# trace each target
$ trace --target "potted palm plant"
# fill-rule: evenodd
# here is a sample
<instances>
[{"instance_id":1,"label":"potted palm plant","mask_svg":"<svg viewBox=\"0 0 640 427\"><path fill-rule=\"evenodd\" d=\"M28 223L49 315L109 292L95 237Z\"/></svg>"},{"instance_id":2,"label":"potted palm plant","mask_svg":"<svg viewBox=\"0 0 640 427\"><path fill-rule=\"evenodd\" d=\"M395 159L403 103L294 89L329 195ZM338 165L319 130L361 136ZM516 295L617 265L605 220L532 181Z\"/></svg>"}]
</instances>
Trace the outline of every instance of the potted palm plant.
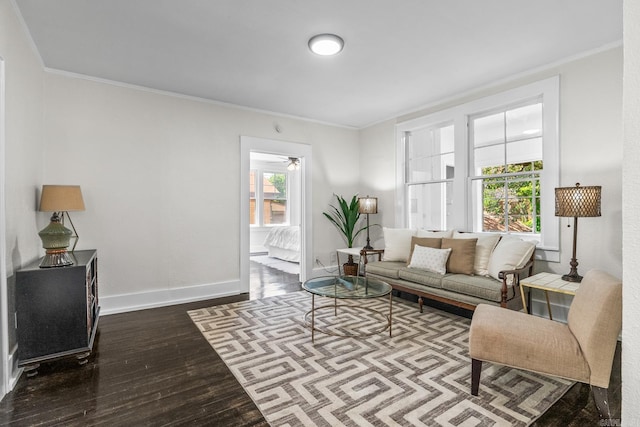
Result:
<instances>
[{"instance_id":1,"label":"potted palm plant","mask_svg":"<svg viewBox=\"0 0 640 427\"><path fill-rule=\"evenodd\" d=\"M323 215L333 223L345 239L349 248L352 248L355 239L361 231L366 230L367 226L357 226L360 218L359 205L357 195L354 195L349 203L341 196L334 194L338 202L338 207L331 205L329 212L323 212ZM349 255L347 263L343 264L343 271L345 275L357 275L358 267L354 261L352 255Z\"/></svg>"}]
</instances>

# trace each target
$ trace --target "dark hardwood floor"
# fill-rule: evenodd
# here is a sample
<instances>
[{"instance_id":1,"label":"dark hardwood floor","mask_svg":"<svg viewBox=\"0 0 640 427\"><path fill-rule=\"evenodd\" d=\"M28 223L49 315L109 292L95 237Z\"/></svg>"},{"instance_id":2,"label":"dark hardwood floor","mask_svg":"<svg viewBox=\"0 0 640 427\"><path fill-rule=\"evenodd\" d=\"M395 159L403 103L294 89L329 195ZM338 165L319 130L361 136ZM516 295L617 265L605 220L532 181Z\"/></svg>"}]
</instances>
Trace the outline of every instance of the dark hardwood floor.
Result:
<instances>
[{"instance_id":1,"label":"dark hardwood floor","mask_svg":"<svg viewBox=\"0 0 640 427\"><path fill-rule=\"evenodd\" d=\"M267 426L266 422L255 405L188 317L187 310L296 291L301 288L296 275L290 275L252 263L251 294L101 317L93 354L86 365L78 366L72 359L43 364L35 378L21 377L15 389L0 402L0 425L23 426L85 426L89 425L124 426L206 425L211 426ZM587 386L577 384L538 421L534 426L599 426L598 415ZM610 400L615 414L619 419L621 395L620 354L618 347L612 380Z\"/></svg>"}]
</instances>

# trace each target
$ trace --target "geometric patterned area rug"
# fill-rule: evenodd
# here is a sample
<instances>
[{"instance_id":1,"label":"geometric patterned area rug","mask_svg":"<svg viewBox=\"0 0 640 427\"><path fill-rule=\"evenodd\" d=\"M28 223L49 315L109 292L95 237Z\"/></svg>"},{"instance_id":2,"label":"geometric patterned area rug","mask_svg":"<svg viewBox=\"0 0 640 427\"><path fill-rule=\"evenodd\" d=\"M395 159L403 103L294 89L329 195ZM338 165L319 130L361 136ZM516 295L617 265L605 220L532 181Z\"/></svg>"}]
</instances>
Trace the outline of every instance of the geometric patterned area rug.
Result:
<instances>
[{"instance_id":1,"label":"geometric patterned area rug","mask_svg":"<svg viewBox=\"0 0 640 427\"><path fill-rule=\"evenodd\" d=\"M525 426L531 424L567 391L572 382L487 363L483 364L479 397L470 395L471 362L468 354L468 331L470 320L428 307L420 314L417 305L398 299L393 300L392 339L387 330L368 337L348 338L316 333L314 345L303 315L311 309L311 295L303 291L257 300L253 300L190 311L189 315L213 348L220 356L272 426ZM316 311L316 326L344 328L360 333L379 326L382 319L367 311L339 306L337 319L332 309ZM349 305L356 305L388 313L388 298L348 301ZM316 297L316 304L334 302Z\"/></svg>"}]
</instances>

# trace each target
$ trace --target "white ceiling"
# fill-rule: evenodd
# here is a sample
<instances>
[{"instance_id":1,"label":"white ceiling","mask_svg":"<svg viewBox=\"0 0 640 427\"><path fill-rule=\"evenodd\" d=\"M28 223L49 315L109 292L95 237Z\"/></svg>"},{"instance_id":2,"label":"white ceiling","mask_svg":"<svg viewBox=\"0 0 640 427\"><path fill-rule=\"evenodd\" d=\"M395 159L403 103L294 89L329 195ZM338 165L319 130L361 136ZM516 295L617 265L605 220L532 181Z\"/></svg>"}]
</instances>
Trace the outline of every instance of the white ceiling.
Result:
<instances>
[{"instance_id":1,"label":"white ceiling","mask_svg":"<svg viewBox=\"0 0 640 427\"><path fill-rule=\"evenodd\" d=\"M444 98L573 56L622 42L622 0L236 0L15 0L47 68L65 71L289 115L358 128L409 112ZM317 33L338 33L345 41L345 49L335 57L319 57L307 49L308 39Z\"/></svg>"}]
</instances>

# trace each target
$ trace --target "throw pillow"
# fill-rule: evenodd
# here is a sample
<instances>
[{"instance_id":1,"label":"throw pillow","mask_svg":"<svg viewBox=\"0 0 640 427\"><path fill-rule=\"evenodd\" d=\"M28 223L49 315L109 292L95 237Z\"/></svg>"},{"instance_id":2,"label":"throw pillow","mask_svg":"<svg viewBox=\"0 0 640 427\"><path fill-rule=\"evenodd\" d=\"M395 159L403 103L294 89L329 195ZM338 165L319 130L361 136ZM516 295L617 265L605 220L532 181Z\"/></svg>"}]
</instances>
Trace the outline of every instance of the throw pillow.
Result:
<instances>
[{"instance_id":1,"label":"throw pillow","mask_svg":"<svg viewBox=\"0 0 640 427\"><path fill-rule=\"evenodd\" d=\"M411 239L410 248L411 246L410 253L408 259L410 261L412 257L414 250L415 246L418 245L424 247L429 247L437 249L441 249L441 244L442 238L419 237L413 236Z\"/></svg>"},{"instance_id":2,"label":"throw pillow","mask_svg":"<svg viewBox=\"0 0 640 427\"><path fill-rule=\"evenodd\" d=\"M419 237L443 238L451 238L453 233L453 230L441 231L431 231L422 229L418 229L417 232L416 236Z\"/></svg>"},{"instance_id":3,"label":"throw pillow","mask_svg":"<svg viewBox=\"0 0 640 427\"><path fill-rule=\"evenodd\" d=\"M474 264L474 274L485 276L489 276L488 266L491 254L501 237L499 234L481 233L465 233L455 232L453 236L454 239L477 239L476 250Z\"/></svg>"},{"instance_id":4,"label":"throw pillow","mask_svg":"<svg viewBox=\"0 0 640 427\"><path fill-rule=\"evenodd\" d=\"M512 270L522 268L530 258L536 247L535 242L526 241L516 238L502 238L494 249L488 264L489 275L497 280L501 280L499 277L499 272L505 270Z\"/></svg>"},{"instance_id":5,"label":"throw pillow","mask_svg":"<svg viewBox=\"0 0 640 427\"><path fill-rule=\"evenodd\" d=\"M383 256L383 261L400 261L407 262L409 258L409 254L411 246L411 238L415 233L415 229L403 229L383 227L383 233L385 244L385 250Z\"/></svg>"},{"instance_id":6,"label":"throw pillow","mask_svg":"<svg viewBox=\"0 0 640 427\"><path fill-rule=\"evenodd\" d=\"M437 249L428 247L424 247L417 245L413 253L411 261L408 267L422 269L444 275L446 272L446 264L452 249Z\"/></svg>"},{"instance_id":7,"label":"throw pillow","mask_svg":"<svg viewBox=\"0 0 640 427\"><path fill-rule=\"evenodd\" d=\"M442 241L441 248L451 248L452 250L451 254L447 263L447 272L453 273L470 275L474 274L474 265L476 250L477 238L467 239L453 239L443 238Z\"/></svg>"}]
</instances>

